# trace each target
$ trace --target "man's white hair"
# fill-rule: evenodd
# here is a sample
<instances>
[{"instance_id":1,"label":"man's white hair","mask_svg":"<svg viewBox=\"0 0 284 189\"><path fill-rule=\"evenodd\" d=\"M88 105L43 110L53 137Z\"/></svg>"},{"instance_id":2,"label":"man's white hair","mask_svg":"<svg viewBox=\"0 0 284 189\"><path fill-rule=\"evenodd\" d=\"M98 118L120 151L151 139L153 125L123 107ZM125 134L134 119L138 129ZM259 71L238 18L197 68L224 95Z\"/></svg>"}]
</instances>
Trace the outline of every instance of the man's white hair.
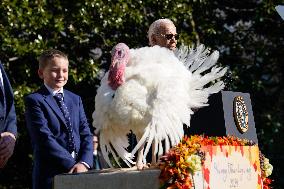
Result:
<instances>
[{"instance_id":1,"label":"man's white hair","mask_svg":"<svg viewBox=\"0 0 284 189\"><path fill-rule=\"evenodd\" d=\"M159 34L159 32L161 25L165 25L167 24L174 25L174 24L170 19L164 18L166 19L159 19L153 22L150 26L148 31L148 35L149 45L152 46L154 45L152 39L152 35L155 34Z\"/></svg>"}]
</instances>

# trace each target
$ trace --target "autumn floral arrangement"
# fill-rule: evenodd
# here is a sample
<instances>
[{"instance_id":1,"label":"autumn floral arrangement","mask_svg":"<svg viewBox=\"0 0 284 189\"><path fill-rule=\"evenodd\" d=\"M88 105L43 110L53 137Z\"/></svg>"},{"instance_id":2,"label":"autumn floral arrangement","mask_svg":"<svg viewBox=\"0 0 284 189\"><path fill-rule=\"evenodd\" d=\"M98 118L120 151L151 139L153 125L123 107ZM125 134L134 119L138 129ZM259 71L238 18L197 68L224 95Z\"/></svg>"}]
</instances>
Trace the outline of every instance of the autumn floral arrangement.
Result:
<instances>
[{"instance_id":1,"label":"autumn floral arrangement","mask_svg":"<svg viewBox=\"0 0 284 189\"><path fill-rule=\"evenodd\" d=\"M252 141L231 136L223 137L207 137L199 135L195 135L189 137L185 136L179 144L171 149L165 156L161 157L159 166L161 170L161 173L159 177L161 184L160 189L189 189L194 188L194 184L192 176L196 171L200 171L204 162L205 158L205 153L201 150L201 146L214 146L219 145L242 146L251 146L256 145ZM263 189L270 189L271 179L267 178L272 172L273 167L260 151L260 161L261 173L263 184Z\"/></svg>"}]
</instances>

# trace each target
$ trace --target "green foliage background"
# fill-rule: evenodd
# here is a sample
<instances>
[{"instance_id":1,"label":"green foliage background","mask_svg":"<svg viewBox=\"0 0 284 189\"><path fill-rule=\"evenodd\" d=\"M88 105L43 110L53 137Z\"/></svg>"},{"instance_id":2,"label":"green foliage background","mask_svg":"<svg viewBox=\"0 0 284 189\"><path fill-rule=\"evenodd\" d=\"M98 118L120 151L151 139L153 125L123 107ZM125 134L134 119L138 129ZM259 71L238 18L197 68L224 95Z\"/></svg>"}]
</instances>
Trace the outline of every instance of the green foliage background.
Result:
<instances>
[{"instance_id":1,"label":"green foliage background","mask_svg":"<svg viewBox=\"0 0 284 189\"><path fill-rule=\"evenodd\" d=\"M272 176L275 181L275 189L284 187L283 171L284 154L283 150L284 142L282 134L284 130L283 121L283 104L284 100L283 77L284 41L284 22L276 12L274 7L284 2L280 0L241 0L237 1L227 0L139 0L32 0L2 0L0 4L0 58L4 65L14 88L19 134L15 151L6 168L0 171L0 188L29 188L31 184L31 178L32 156L30 140L25 127L23 97L36 89L42 84L37 75L37 58L42 51L49 48L56 48L68 54L70 63L70 77L66 87L82 96L87 114L91 123L91 114L94 109L94 99L102 71L108 67L110 58L110 50L117 42L124 42L132 48L148 45L147 38L147 31L150 24L158 18L169 18L174 21L181 36L179 43L190 44L203 43L207 46L220 51L221 56L219 62L231 70L232 80L228 84L228 88L235 91L247 92L251 94L257 131L261 149L271 161L274 166L274 172Z\"/></svg>"}]
</instances>

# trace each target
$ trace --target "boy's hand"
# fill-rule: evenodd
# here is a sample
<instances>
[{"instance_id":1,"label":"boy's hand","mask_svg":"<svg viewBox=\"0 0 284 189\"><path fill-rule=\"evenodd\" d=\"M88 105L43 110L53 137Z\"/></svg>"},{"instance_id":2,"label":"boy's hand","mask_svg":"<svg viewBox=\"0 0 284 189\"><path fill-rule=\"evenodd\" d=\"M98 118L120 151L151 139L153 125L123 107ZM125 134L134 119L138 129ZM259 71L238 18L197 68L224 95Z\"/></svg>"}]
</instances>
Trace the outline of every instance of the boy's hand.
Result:
<instances>
[{"instance_id":1,"label":"boy's hand","mask_svg":"<svg viewBox=\"0 0 284 189\"><path fill-rule=\"evenodd\" d=\"M2 134L1 132L0 145L0 168L3 168L6 164L9 158L12 156L14 149L16 139L14 135L15 134L13 134L9 132L3 132Z\"/></svg>"},{"instance_id":2,"label":"boy's hand","mask_svg":"<svg viewBox=\"0 0 284 189\"><path fill-rule=\"evenodd\" d=\"M76 164L75 164L68 173L78 173L87 172L88 171L87 167L82 163L80 162Z\"/></svg>"}]
</instances>

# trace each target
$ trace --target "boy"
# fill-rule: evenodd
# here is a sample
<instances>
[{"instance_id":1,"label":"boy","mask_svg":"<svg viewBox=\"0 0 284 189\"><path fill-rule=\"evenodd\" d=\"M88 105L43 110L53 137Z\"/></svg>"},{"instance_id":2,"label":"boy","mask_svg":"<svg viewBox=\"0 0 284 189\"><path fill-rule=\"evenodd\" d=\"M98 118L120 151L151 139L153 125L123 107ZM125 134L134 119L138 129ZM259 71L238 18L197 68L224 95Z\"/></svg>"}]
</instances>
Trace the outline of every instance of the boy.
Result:
<instances>
[{"instance_id":1,"label":"boy","mask_svg":"<svg viewBox=\"0 0 284 189\"><path fill-rule=\"evenodd\" d=\"M55 175L63 173L76 173L85 172L92 167L93 161L93 146L92 137L82 104L81 98L73 93L64 89L63 86L67 83L68 77L68 59L66 55L60 51L52 49L46 51L40 56L38 74L41 79L43 79L44 85L37 91L29 95L25 98L26 108L25 116L29 133L32 141L34 158L33 177L33 189L52 189L52 180Z\"/></svg>"}]
</instances>

